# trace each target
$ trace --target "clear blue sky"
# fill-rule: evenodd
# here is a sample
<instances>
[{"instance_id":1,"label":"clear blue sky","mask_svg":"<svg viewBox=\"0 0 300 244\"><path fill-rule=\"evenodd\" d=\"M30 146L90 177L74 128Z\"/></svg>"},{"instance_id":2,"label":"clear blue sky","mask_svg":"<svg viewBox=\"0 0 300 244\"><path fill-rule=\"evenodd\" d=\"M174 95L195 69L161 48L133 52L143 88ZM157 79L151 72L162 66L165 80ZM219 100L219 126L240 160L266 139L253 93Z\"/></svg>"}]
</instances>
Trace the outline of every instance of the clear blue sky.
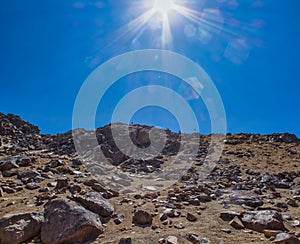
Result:
<instances>
[{"instance_id":1,"label":"clear blue sky","mask_svg":"<svg viewBox=\"0 0 300 244\"><path fill-rule=\"evenodd\" d=\"M143 26L129 31L128 23L147 11L148 5L143 3L152 0L95 0L1 0L0 13L0 72L1 76L0 105L0 112L17 114L40 127L43 133L51 133L64 132L72 128L72 112L77 93L86 78L97 66L118 54L139 49L154 48L161 48L160 38L161 32L159 19L155 17ZM262 133L285 132L296 133L300 138L300 100L299 96L300 82L300 0L190 0L177 2L197 12L204 22L197 23L171 10L168 15L173 39L172 46L166 45L168 49L186 56L196 62L210 75L223 99L227 117L228 131L235 133L241 132ZM171 88L183 95L181 81L169 75L147 72L130 75L120 80L107 92L98 111L96 125L101 126L109 123L112 109L123 96L134 88L149 84L160 84ZM142 123L153 124L177 130L177 123L172 115L159 108L152 107L139 112L132 119L134 123ZM184 94L197 115L204 132L209 132L209 120L205 107L191 95Z\"/></svg>"}]
</instances>

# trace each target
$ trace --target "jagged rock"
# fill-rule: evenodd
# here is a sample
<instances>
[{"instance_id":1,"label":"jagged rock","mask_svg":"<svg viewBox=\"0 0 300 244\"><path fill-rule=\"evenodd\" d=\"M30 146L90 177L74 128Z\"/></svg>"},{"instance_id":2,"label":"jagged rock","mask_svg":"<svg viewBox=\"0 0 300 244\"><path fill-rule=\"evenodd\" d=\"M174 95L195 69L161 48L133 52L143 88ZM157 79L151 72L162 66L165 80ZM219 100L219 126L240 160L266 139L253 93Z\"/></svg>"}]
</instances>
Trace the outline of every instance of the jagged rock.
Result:
<instances>
[{"instance_id":1,"label":"jagged rock","mask_svg":"<svg viewBox=\"0 0 300 244\"><path fill-rule=\"evenodd\" d=\"M22 243L38 235L40 231L43 218L42 219L42 214L38 213L22 213L24 214L19 214L4 218L0 220L0 243L5 244L15 244Z\"/></svg>"},{"instance_id":2,"label":"jagged rock","mask_svg":"<svg viewBox=\"0 0 300 244\"><path fill-rule=\"evenodd\" d=\"M221 212L220 214L220 218L225 221L230 221L234 219L236 217L240 217L241 215L240 213L232 211L224 211L226 212Z\"/></svg>"},{"instance_id":3,"label":"jagged rock","mask_svg":"<svg viewBox=\"0 0 300 244\"><path fill-rule=\"evenodd\" d=\"M2 186L2 188L5 193L12 194L16 192L16 190L8 186Z\"/></svg>"},{"instance_id":4,"label":"jagged rock","mask_svg":"<svg viewBox=\"0 0 300 244\"><path fill-rule=\"evenodd\" d=\"M132 221L135 225L140 226L148 226L152 225L153 218L152 217L148 212L141 210L139 210L134 213Z\"/></svg>"},{"instance_id":5,"label":"jagged rock","mask_svg":"<svg viewBox=\"0 0 300 244\"><path fill-rule=\"evenodd\" d=\"M15 169L6 170L2 172L3 177L11 177L17 175L19 171L17 170L19 169L17 169L13 168Z\"/></svg>"},{"instance_id":6,"label":"jagged rock","mask_svg":"<svg viewBox=\"0 0 300 244\"><path fill-rule=\"evenodd\" d=\"M36 158L27 156L21 155L17 155L15 156L11 156L0 160L0 171L10 170L10 169L22 167L26 167L31 165L35 160L35 159Z\"/></svg>"},{"instance_id":7,"label":"jagged rock","mask_svg":"<svg viewBox=\"0 0 300 244\"><path fill-rule=\"evenodd\" d=\"M19 168L19 166L15 161L11 160L4 159L6 160L0 160L0 171L5 171L10 170L15 168Z\"/></svg>"},{"instance_id":8,"label":"jagged rock","mask_svg":"<svg viewBox=\"0 0 300 244\"><path fill-rule=\"evenodd\" d=\"M263 204L263 202L261 198L258 194L248 191L243 190L240 190L236 191L232 191L230 195L231 195L231 199L234 204L241 205L245 204L246 205L251 207L255 207L262 206Z\"/></svg>"},{"instance_id":9,"label":"jagged rock","mask_svg":"<svg viewBox=\"0 0 300 244\"><path fill-rule=\"evenodd\" d=\"M276 240L275 238L274 243L289 244L300 244L300 240L293 235L286 233L280 233L276 235Z\"/></svg>"},{"instance_id":10,"label":"jagged rock","mask_svg":"<svg viewBox=\"0 0 300 244\"><path fill-rule=\"evenodd\" d=\"M33 180L38 176L41 176L39 172L36 170L24 170L26 171L20 172L19 171L18 178L22 179L25 178Z\"/></svg>"},{"instance_id":11,"label":"jagged rock","mask_svg":"<svg viewBox=\"0 0 300 244\"><path fill-rule=\"evenodd\" d=\"M48 167L53 168L54 168L65 165L64 161L62 160L56 159L54 159L50 161L47 165Z\"/></svg>"},{"instance_id":12,"label":"jagged rock","mask_svg":"<svg viewBox=\"0 0 300 244\"><path fill-rule=\"evenodd\" d=\"M107 217L111 216L114 211L114 209L112 205L98 193L96 192L91 192L82 196L80 195L75 195L73 196L75 200L79 202L82 206L91 211L98 214L103 217Z\"/></svg>"},{"instance_id":13,"label":"jagged rock","mask_svg":"<svg viewBox=\"0 0 300 244\"><path fill-rule=\"evenodd\" d=\"M48 244L62 244L83 243L90 242L96 239L99 235L103 233L103 227L99 217L95 214L81 207L77 206L74 207L69 203L65 200L61 199L62 200L55 200L50 202L45 205L45 221L42 225L41 230L41 239L43 243Z\"/></svg>"},{"instance_id":14,"label":"jagged rock","mask_svg":"<svg viewBox=\"0 0 300 244\"><path fill-rule=\"evenodd\" d=\"M185 238L190 242L194 244L209 244L210 242L211 241L207 238L201 238L197 235L193 233L188 233L190 234L185 235Z\"/></svg>"},{"instance_id":15,"label":"jagged rock","mask_svg":"<svg viewBox=\"0 0 300 244\"><path fill-rule=\"evenodd\" d=\"M244 226L249 229L259 232L264 232L262 231L266 229L271 230L285 230L282 217L280 213L276 211L272 210L263 210L259 211L247 212L243 214L241 220Z\"/></svg>"},{"instance_id":16,"label":"jagged rock","mask_svg":"<svg viewBox=\"0 0 300 244\"><path fill-rule=\"evenodd\" d=\"M236 216L236 217L229 222L230 225L236 229L243 229L245 228L243 224L240 219Z\"/></svg>"}]
</instances>

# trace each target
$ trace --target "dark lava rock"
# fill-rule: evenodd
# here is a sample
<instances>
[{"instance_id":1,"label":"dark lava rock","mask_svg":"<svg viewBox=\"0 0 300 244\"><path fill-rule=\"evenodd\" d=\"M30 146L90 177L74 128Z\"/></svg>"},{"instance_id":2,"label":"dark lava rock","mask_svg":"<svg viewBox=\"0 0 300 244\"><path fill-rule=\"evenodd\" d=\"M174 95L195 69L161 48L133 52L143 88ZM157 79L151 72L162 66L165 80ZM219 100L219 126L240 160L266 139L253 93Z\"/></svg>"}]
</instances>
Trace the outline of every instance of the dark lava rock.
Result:
<instances>
[{"instance_id":1,"label":"dark lava rock","mask_svg":"<svg viewBox=\"0 0 300 244\"><path fill-rule=\"evenodd\" d=\"M40 188L40 187L37 183L33 182L29 182L31 183L26 184L26 188L30 190L32 190Z\"/></svg>"},{"instance_id":2,"label":"dark lava rock","mask_svg":"<svg viewBox=\"0 0 300 244\"><path fill-rule=\"evenodd\" d=\"M0 243L5 244L15 244L22 243L26 241L31 239L39 234L41 228L41 224L43 219L42 214L38 213L24 213L22 214L15 215L8 217L4 218L0 220Z\"/></svg>"},{"instance_id":3,"label":"dark lava rock","mask_svg":"<svg viewBox=\"0 0 300 244\"><path fill-rule=\"evenodd\" d=\"M259 232L263 233L262 232L267 229L270 230L285 230L284 224L283 223L283 219L280 213L276 211L272 210L260 210L262 211L257 211L247 212L243 214L241 219L243 224L246 228Z\"/></svg>"},{"instance_id":4,"label":"dark lava rock","mask_svg":"<svg viewBox=\"0 0 300 244\"><path fill-rule=\"evenodd\" d=\"M224 211L226 212L221 212L220 214L220 218L225 221L230 221L234 219L236 217L240 217L241 215L240 213L231 211Z\"/></svg>"},{"instance_id":5,"label":"dark lava rock","mask_svg":"<svg viewBox=\"0 0 300 244\"><path fill-rule=\"evenodd\" d=\"M234 204L238 205L242 205L244 204L251 207L255 207L262 206L263 204L263 202L260 196L257 194L250 191L240 190L236 191L232 191L231 194L231 199Z\"/></svg>"},{"instance_id":6,"label":"dark lava rock","mask_svg":"<svg viewBox=\"0 0 300 244\"><path fill-rule=\"evenodd\" d=\"M114 211L114 209L112 205L98 193L96 192L91 192L82 196L80 195L75 195L73 196L75 200L79 202L82 206L91 211L98 214L103 217L110 217Z\"/></svg>"},{"instance_id":7,"label":"dark lava rock","mask_svg":"<svg viewBox=\"0 0 300 244\"><path fill-rule=\"evenodd\" d=\"M131 238L121 238L119 242L119 244L131 244L132 243Z\"/></svg>"},{"instance_id":8,"label":"dark lava rock","mask_svg":"<svg viewBox=\"0 0 300 244\"><path fill-rule=\"evenodd\" d=\"M151 226L152 224L153 219L151 215L147 212L142 210L138 210L136 213L135 211L132 221L135 225L144 227L145 226Z\"/></svg>"},{"instance_id":9,"label":"dark lava rock","mask_svg":"<svg viewBox=\"0 0 300 244\"><path fill-rule=\"evenodd\" d=\"M32 179L32 180L36 178L36 177L41 175L40 174L37 170L26 170L22 172L19 172L18 177L18 178L23 179L23 178Z\"/></svg>"},{"instance_id":10,"label":"dark lava rock","mask_svg":"<svg viewBox=\"0 0 300 244\"><path fill-rule=\"evenodd\" d=\"M48 244L67 244L78 243L78 244L90 242L96 239L99 235L103 233L103 227L99 217L95 214L81 207L77 206L74 207L69 203L65 200L61 199L62 200L55 200L50 202L45 205L45 210L44 214L45 218L45 222L42 224L41 233L41 239L43 243Z\"/></svg>"},{"instance_id":11,"label":"dark lava rock","mask_svg":"<svg viewBox=\"0 0 300 244\"><path fill-rule=\"evenodd\" d=\"M66 188L68 187L68 183L69 179L66 177L61 177L63 178L59 178L58 177L57 182L55 189L59 189L57 190L61 189Z\"/></svg>"}]
</instances>

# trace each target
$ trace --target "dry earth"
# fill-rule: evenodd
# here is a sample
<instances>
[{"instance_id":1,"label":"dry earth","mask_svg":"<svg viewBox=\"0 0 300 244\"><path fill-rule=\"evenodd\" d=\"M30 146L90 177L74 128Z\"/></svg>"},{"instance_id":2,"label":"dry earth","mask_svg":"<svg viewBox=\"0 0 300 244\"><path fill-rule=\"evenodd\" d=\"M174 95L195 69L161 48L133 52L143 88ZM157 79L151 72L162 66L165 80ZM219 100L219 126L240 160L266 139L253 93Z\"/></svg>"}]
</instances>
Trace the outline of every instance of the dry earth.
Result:
<instances>
[{"instance_id":1,"label":"dry earth","mask_svg":"<svg viewBox=\"0 0 300 244\"><path fill-rule=\"evenodd\" d=\"M247 134L227 135L222 156L215 168L206 179L200 181L198 175L203 166L202 162L207 152L210 136L201 136L200 150L194 159L191 169L169 188L149 193L135 194L122 194L101 186L78 160L72 141L72 132L55 135L41 135L38 128L13 115L0 114L0 243L153 243L273 243L299 243L300 229L300 142L294 135L288 134L258 135ZM117 151L110 134L110 126L97 129L97 136L100 144L110 147L105 155L112 160L112 164L121 168L125 171L138 172L148 170L150 163L146 160L141 165L134 161L128 167L128 158ZM177 134L167 131L169 138L166 147L156 160L163 161L159 168L163 170L176 151L176 146L180 139ZM45 205L63 198L71 206L59 213L65 215L62 222L55 220L49 209L48 217ZM146 147L148 142L144 135L150 127L131 124L134 139L137 145ZM28 227L29 220L21 220L7 217L22 213L34 213L41 213L41 220L34 222L35 232L33 227ZM96 208L91 207L93 203L83 204L79 199L91 192L99 192ZM89 216L83 219L82 225L74 223L66 227L72 213L78 211ZM237 226L229 222L236 216ZM47 221L56 221L54 229ZM104 213L102 209L114 209L109 213ZM48 241L56 235L56 242ZM150 170L157 170L152 164ZM75 206L83 206L80 211ZM253 217L257 213L264 216ZM59 202L56 208L64 205ZM273 236L266 238L267 233ZM19 158L11 157L19 154ZM85 235L85 241L80 240Z\"/></svg>"}]
</instances>

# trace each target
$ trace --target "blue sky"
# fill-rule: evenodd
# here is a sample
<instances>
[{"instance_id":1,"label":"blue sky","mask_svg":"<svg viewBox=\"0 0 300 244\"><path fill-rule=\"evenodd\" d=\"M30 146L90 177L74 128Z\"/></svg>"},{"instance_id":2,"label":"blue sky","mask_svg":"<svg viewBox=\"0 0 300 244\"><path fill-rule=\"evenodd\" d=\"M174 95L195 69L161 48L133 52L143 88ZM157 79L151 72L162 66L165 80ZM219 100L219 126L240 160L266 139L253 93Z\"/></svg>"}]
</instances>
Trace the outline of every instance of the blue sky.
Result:
<instances>
[{"instance_id":1,"label":"blue sky","mask_svg":"<svg viewBox=\"0 0 300 244\"><path fill-rule=\"evenodd\" d=\"M210 75L222 98L226 112L228 131L235 133L243 132L258 133L291 132L300 136L299 90L300 86L300 46L300 2L296 0L212 0L206 1L196 0L176 1L180 4L195 11L204 21L200 23L194 22L171 9L168 14L173 42L165 45L161 40L162 29L160 19L156 16L144 25L131 29L130 22L148 10L150 0L108 0L104 1L80 0L1 0L0 17L0 69L1 75L0 112L17 114L40 127L43 133L53 133L64 132L72 128L72 112L77 93L85 80L96 67L117 55L130 51L151 48L165 48L181 54L191 59L202 67ZM96 127L109 123L113 108L125 94L137 87L152 84L158 84L171 88L186 99L194 110L201 125L201 132L209 134L210 126L208 114L200 98L193 97L193 91L182 87L182 82L178 78L156 72L142 72L125 77L114 84L101 101L97 114ZM137 113L131 120L135 123L143 123L156 125L176 130L179 125L173 115L160 108L149 107Z\"/></svg>"}]
</instances>

